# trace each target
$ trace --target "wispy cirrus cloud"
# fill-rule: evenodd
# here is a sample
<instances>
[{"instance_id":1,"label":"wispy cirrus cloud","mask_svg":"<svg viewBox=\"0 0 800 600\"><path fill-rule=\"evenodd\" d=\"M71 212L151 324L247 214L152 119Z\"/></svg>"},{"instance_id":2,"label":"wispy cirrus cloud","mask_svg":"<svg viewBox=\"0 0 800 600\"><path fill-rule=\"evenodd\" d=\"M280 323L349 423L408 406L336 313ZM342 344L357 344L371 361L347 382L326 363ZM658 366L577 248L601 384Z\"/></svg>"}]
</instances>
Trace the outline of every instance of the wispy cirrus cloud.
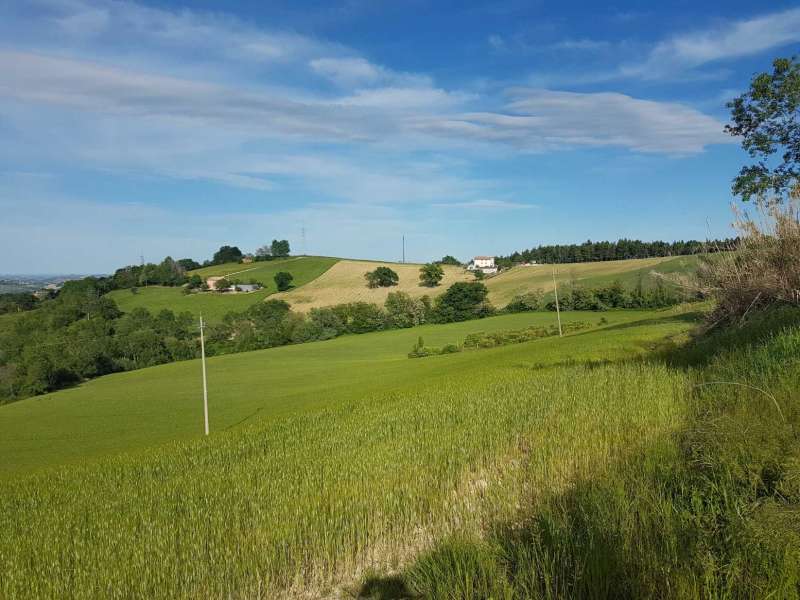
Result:
<instances>
[{"instance_id":1,"label":"wispy cirrus cloud","mask_svg":"<svg viewBox=\"0 0 800 600\"><path fill-rule=\"evenodd\" d=\"M625 65L620 68L620 75L648 79L672 77L709 64L757 54L775 48L800 41L800 7L741 20L731 21L710 28L677 35L656 44L642 63Z\"/></svg>"}]
</instances>

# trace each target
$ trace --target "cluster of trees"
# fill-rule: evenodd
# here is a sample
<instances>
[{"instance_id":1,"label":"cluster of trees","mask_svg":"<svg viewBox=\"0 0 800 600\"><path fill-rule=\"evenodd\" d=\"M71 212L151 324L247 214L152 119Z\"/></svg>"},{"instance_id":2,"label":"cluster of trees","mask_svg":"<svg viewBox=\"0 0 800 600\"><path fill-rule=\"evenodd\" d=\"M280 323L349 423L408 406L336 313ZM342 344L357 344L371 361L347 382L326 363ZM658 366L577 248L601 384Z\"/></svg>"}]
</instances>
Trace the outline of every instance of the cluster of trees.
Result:
<instances>
[{"instance_id":1,"label":"cluster of trees","mask_svg":"<svg viewBox=\"0 0 800 600\"><path fill-rule=\"evenodd\" d=\"M373 270L364 274L368 288L389 287L397 285L399 281L399 275L391 268L384 266L380 266ZM427 287L436 287L440 283L444 276L444 271L440 262L434 262L423 265L420 269L419 276L420 284Z\"/></svg>"},{"instance_id":2,"label":"cluster of trees","mask_svg":"<svg viewBox=\"0 0 800 600\"><path fill-rule=\"evenodd\" d=\"M220 324L210 328L208 338L208 350L210 354L253 350L289 344L330 339L345 334L358 334L384 330L411 327L427 323L442 323L480 318L493 314L495 310L487 300L488 290L480 282L458 282L433 301L427 296L412 298L409 294L399 291L389 293L383 306L365 302L345 303L329 307L312 308L307 315L294 312L286 302L274 299L259 303L240 313L229 313Z\"/></svg>"},{"instance_id":3,"label":"cluster of trees","mask_svg":"<svg viewBox=\"0 0 800 600\"><path fill-rule=\"evenodd\" d=\"M737 246L738 238L725 239L702 242L696 240L669 242L659 241L645 242L638 240L620 239L615 242L607 241L597 242L587 241L581 244L555 245L540 246L526 250L515 252L507 256L496 257L496 264L501 268L507 268L517 264L528 262L551 263L567 263L588 262L687 255L730 250Z\"/></svg>"},{"instance_id":4,"label":"cluster of trees","mask_svg":"<svg viewBox=\"0 0 800 600\"><path fill-rule=\"evenodd\" d=\"M19 293L10 293L0 294L0 314L28 311L37 307L38 299L34 294L21 292Z\"/></svg>"},{"instance_id":5,"label":"cluster of trees","mask_svg":"<svg viewBox=\"0 0 800 600\"><path fill-rule=\"evenodd\" d=\"M168 256L159 264L150 263L127 266L116 270L114 274L104 282L105 291L116 289L124 289L152 285L175 286L182 285L187 282L186 272L190 269L199 267L196 262L191 259L182 259L177 261Z\"/></svg>"},{"instance_id":6,"label":"cluster of trees","mask_svg":"<svg viewBox=\"0 0 800 600\"><path fill-rule=\"evenodd\" d=\"M256 250L255 259L257 261L262 261L271 260L279 258L284 258L290 256L290 243L286 240L281 240L273 239L270 245L264 245Z\"/></svg>"},{"instance_id":7,"label":"cluster of trees","mask_svg":"<svg viewBox=\"0 0 800 600\"><path fill-rule=\"evenodd\" d=\"M108 279L87 278L66 283L58 296L41 302L39 308L26 313L0 334L0 402L53 391L93 377L198 357L198 330L192 314L163 310L154 315L141 307L123 315L113 300L103 295L108 287ZM210 355L259 349L381 330L411 327L430 322L438 323L479 318L495 312L487 300L488 292L483 284L458 282L433 302L429 297L414 298L403 292L390 292L383 306L362 302L349 303L311 310L308 315L293 312L286 302L275 299L257 303L245 311L226 315L222 322L209 328L206 351Z\"/></svg>"},{"instance_id":8,"label":"cluster of trees","mask_svg":"<svg viewBox=\"0 0 800 600\"><path fill-rule=\"evenodd\" d=\"M639 309L662 308L702 298L671 285L666 285L658 278L652 287L644 287L641 277L632 289L628 289L619 281L615 281L611 285L603 287L587 288L574 283L558 287L559 309L564 310L576 310L599 311L617 308ZM556 310L555 299L536 290L515 297L505 308L506 312L519 312L545 310Z\"/></svg>"},{"instance_id":9,"label":"cluster of trees","mask_svg":"<svg viewBox=\"0 0 800 600\"><path fill-rule=\"evenodd\" d=\"M123 315L112 300L103 296L104 282L93 277L82 280L66 282L58 296L41 302L38 309L27 312L0 333L0 402L53 391L86 379L114 372L135 369L194 357L198 353L197 332L193 317L188 313L177 315L166 309L154 316L142 308Z\"/></svg>"}]
</instances>

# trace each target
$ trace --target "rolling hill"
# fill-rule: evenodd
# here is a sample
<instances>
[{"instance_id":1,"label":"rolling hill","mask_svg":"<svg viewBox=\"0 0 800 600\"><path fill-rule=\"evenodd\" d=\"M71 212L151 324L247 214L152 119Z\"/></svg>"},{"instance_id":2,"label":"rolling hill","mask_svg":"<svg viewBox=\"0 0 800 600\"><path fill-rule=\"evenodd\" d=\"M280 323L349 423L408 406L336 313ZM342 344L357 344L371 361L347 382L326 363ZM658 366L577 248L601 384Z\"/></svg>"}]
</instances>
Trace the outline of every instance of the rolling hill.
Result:
<instances>
[{"instance_id":1,"label":"rolling hill","mask_svg":"<svg viewBox=\"0 0 800 600\"><path fill-rule=\"evenodd\" d=\"M244 282L254 280L264 285L263 289L252 293L232 294L218 294L212 293L184 294L181 287L150 286L137 289L135 293L128 289L111 291L109 295L123 311L127 312L137 307L145 308L154 313L166 308L176 313L187 311L195 315L202 313L209 322L219 321L227 313L233 311L241 311L273 294L277 291L273 278L276 273L282 271L290 272L294 277L293 286L300 287L320 276L337 263L338 259L326 257L293 257L288 259L248 264L233 263L213 266L190 272L204 278L219 275Z\"/></svg>"},{"instance_id":2,"label":"rolling hill","mask_svg":"<svg viewBox=\"0 0 800 600\"><path fill-rule=\"evenodd\" d=\"M553 313L524 313L444 325L433 325L339 338L332 340L210 358L208 375L212 430L218 432L247 422L355 399L374 393L406 388L440 377L459 377L475 370L488 370L526 362L553 363L566 359L630 356L642 351L642 344L627 344L632 337L642 342L687 329L686 317L676 312L621 311L604 314L609 323L605 328L578 333L558 341L549 338L517 346L412 361L406 356L420 335L430 346L462 342L466 334L554 324ZM23 472L40 466L83 461L91 457L138 449L171 441L196 437L201 431L201 385L199 360L192 360L102 377L73 388L24 400L0 407L0 455L15 457L0 464L0 473ZM600 314L564 313L563 320L599 322Z\"/></svg>"},{"instance_id":3,"label":"rolling hill","mask_svg":"<svg viewBox=\"0 0 800 600\"><path fill-rule=\"evenodd\" d=\"M517 266L484 281L490 292L489 298L495 306L503 307L517 295L536 290L551 293L553 288L553 266L556 271L556 280L560 285L574 281L586 287L599 287L619 280L628 287L634 287L641 276L645 287L653 286L654 280L650 273L689 273L697 267L698 256L686 256L684 257L662 257L656 258L549 265Z\"/></svg>"},{"instance_id":4,"label":"rolling hill","mask_svg":"<svg viewBox=\"0 0 800 600\"><path fill-rule=\"evenodd\" d=\"M419 277L420 264L348 260L342 259L318 278L299 289L277 294L274 296L290 303L295 311L305 312L312 308L348 302L368 302L382 305L390 292L403 291L414 297L426 295L433 297L445 291L449 286L458 281L473 281L474 277L459 266L443 265L445 275L439 286L432 288L421 286ZM363 275L381 265L388 266L399 275L399 284L388 288L368 288Z\"/></svg>"}]
</instances>

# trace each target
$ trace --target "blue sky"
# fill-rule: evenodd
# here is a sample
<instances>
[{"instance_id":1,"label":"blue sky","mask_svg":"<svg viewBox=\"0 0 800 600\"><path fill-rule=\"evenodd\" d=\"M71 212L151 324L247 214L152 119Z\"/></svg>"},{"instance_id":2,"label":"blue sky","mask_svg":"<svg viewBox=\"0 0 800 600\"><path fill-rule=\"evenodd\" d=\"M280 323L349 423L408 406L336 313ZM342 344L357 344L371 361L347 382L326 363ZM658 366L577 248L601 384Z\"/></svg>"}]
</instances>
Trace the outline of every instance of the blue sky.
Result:
<instances>
[{"instance_id":1,"label":"blue sky","mask_svg":"<svg viewBox=\"0 0 800 600\"><path fill-rule=\"evenodd\" d=\"M166 256L206 259L221 244L234 244L249 252L274 238L288 238L296 252L396 260L405 234L408 260L425 261L450 253L462 258L477 254L500 254L540 244L629 237L672 240L730 235L730 181L748 157L722 129L729 115L724 102L745 89L753 73L768 69L773 57L795 54L800 46L800 4L787 2L509 2L362 1L118 2L99 0L10 0L0 7L0 273L107 272L122 265Z\"/></svg>"}]
</instances>

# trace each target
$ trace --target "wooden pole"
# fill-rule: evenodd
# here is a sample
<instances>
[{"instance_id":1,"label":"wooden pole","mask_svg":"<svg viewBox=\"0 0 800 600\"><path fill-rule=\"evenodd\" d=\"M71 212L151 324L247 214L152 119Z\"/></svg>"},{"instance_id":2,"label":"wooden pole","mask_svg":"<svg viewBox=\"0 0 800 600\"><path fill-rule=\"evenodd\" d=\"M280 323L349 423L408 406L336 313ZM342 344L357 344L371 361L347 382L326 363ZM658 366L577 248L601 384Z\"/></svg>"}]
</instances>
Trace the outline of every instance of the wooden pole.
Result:
<instances>
[{"instance_id":1,"label":"wooden pole","mask_svg":"<svg viewBox=\"0 0 800 600\"><path fill-rule=\"evenodd\" d=\"M206 436L209 435L209 419L208 412L207 389L206 364L204 346L204 323L201 313L200 318L200 328L201 350L202 373L203 383L203 394L204 416L204 431Z\"/></svg>"},{"instance_id":2,"label":"wooden pole","mask_svg":"<svg viewBox=\"0 0 800 600\"><path fill-rule=\"evenodd\" d=\"M562 327L561 323L560 314L560 310L558 297L557 286L555 275L555 268L553 265L552 273L553 277L555 300L558 323L559 332L559 336L563 337Z\"/></svg>"}]
</instances>

